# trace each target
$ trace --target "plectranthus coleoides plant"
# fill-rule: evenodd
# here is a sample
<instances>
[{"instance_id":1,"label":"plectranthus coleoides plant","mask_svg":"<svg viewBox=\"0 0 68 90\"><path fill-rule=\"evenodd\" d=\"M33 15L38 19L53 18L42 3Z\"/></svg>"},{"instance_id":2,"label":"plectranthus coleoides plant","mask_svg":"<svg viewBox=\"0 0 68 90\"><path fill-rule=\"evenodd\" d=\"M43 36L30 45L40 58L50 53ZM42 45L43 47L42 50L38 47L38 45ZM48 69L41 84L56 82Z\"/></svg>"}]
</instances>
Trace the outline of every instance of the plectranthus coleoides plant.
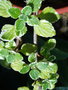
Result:
<instances>
[{"instance_id":1,"label":"plectranthus coleoides plant","mask_svg":"<svg viewBox=\"0 0 68 90\"><path fill-rule=\"evenodd\" d=\"M11 17L11 18L15 19L15 21L14 25L9 24L5 24L1 29L0 38L0 63L3 67L8 68L10 68L14 70L15 71L19 72L20 74L24 74L29 73L29 77L34 80L33 84L32 82L33 90L45 90L49 89L50 90L54 88L56 83L59 76L57 73L57 71L58 67L56 63L52 62L57 58L55 56L51 54L51 49L52 51L54 47L55 49L56 44L56 40L52 37L56 35L56 32L52 24L53 23L60 19L60 17L58 13L56 12L54 8L50 7L45 7L39 14L38 12L41 6L43 0L25 0L26 6L21 10L18 8L13 7L10 1L4 0L0 0L0 16L4 17L5 18ZM32 28L33 26L33 37L30 38L33 38L33 43L28 43L30 42L24 43L23 42L23 38L26 34L28 30L28 26ZM24 87L20 87L16 90L30 90L30 88L26 86L22 86ZM39 42L43 45L38 44L38 36L40 39L40 41ZM24 57L26 57L27 55L28 58L25 62ZM40 37L46 38L48 40L44 40ZM44 44L41 43L45 42L44 43Z\"/></svg>"}]
</instances>

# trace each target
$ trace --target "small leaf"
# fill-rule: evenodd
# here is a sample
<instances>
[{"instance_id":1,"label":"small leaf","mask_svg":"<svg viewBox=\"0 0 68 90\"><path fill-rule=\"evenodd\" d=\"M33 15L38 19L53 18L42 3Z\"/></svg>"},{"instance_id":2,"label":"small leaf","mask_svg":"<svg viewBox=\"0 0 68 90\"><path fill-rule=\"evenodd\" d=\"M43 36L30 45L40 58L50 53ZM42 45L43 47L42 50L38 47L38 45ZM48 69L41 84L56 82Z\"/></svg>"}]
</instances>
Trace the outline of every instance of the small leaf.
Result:
<instances>
[{"instance_id":1,"label":"small leaf","mask_svg":"<svg viewBox=\"0 0 68 90\"><path fill-rule=\"evenodd\" d=\"M25 26L23 29L19 30L16 29L16 35L19 37L21 37L25 35L27 31L27 27Z\"/></svg>"},{"instance_id":2,"label":"small leaf","mask_svg":"<svg viewBox=\"0 0 68 90\"><path fill-rule=\"evenodd\" d=\"M19 19L23 20L25 23L27 20L28 16L27 16L23 14L21 14L20 16L19 14Z\"/></svg>"},{"instance_id":3,"label":"small leaf","mask_svg":"<svg viewBox=\"0 0 68 90\"><path fill-rule=\"evenodd\" d=\"M2 30L0 37L2 40L7 41L12 40L16 37L15 28L13 25L7 24L3 26L1 30Z\"/></svg>"},{"instance_id":4,"label":"small leaf","mask_svg":"<svg viewBox=\"0 0 68 90\"><path fill-rule=\"evenodd\" d=\"M29 64L29 65L31 69L36 69L36 62L33 62Z\"/></svg>"},{"instance_id":5,"label":"small leaf","mask_svg":"<svg viewBox=\"0 0 68 90\"><path fill-rule=\"evenodd\" d=\"M4 49L0 49L0 56L4 57L5 58L9 55L9 51L8 50L3 48Z\"/></svg>"},{"instance_id":6,"label":"small leaf","mask_svg":"<svg viewBox=\"0 0 68 90\"><path fill-rule=\"evenodd\" d=\"M35 33L40 36L48 38L48 37L52 37L56 35L56 33L54 29L54 28L51 23L45 20L40 20L40 24L39 25L35 25L34 28Z\"/></svg>"},{"instance_id":7,"label":"small leaf","mask_svg":"<svg viewBox=\"0 0 68 90\"><path fill-rule=\"evenodd\" d=\"M30 15L32 12L32 8L29 6L25 6L21 11L22 14L26 15Z\"/></svg>"},{"instance_id":8,"label":"small leaf","mask_svg":"<svg viewBox=\"0 0 68 90\"><path fill-rule=\"evenodd\" d=\"M25 43L27 44L23 44L20 51L22 51L20 52L27 56L29 56L31 53L36 52L37 48L37 46L33 44L29 43Z\"/></svg>"},{"instance_id":9,"label":"small leaf","mask_svg":"<svg viewBox=\"0 0 68 90\"><path fill-rule=\"evenodd\" d=\"M43 56L47 56L45 55L49 56L47 55L51 56L49 53L51 50L55 48L56 44L56 40L54 39L49 39L41 48L40 52Z\"/></svg>"},{"instance_id":10,"label":"small leaf","mask_svg":"<svg viewBox=\"0 0 68 90\"><path fill-rule=\"evenodd\" d=\"M54 61L56 58L56 56L52 55L48 57L50 58L46 59L49 61Z\"/></svg>"},{"instance_id":11,"label":"small leaf","mask_svg":"<svg viewBox=\"0 0 68 90\"><path fill-rule=\"evenodd\" d=\"M19 60L20 61L15 61L11 63L11 68L16 71L20 71L23 67L24 62Z\"/></svg>"},{"instance_id":12,"label":"small leaf","mask_svg":"<svg viewBox=\"0 0 68 90\"><path fill-rule=\"evenodd\" d=\"M27 18L27 24L30 26L38 25L40 22L38 18L35 16L33 15Z\"/></svg>"},{"instance_id":13,"label":"small leaf","mask_svg":"<svg viewBox=\"0 0 68 90\"><path fill-rule=\"evenodd\" d=\"M36 60L36 54L35 53L31 53L28 58L28 61L31 62L35 62Z\"/></svg>"},{"instance_id":14,"label":"small leaf","mask_svg":"<svg viewBox=\"0 0 68 90\"><path fill-rule=\"evenodd\" d=\"M10 17L10 16L8 12L8 8L9 10L12 6L12 5L9 1L5 1L1 0L3 1L0 0L0 16L5 17L5 18Z\"/></svg>"},{"instance_id":15,"label":"small leaf","mask_svg":"<svg viewBox=\"0 0 68 90\"><path fill-rule=\"evenodd\" d=\"M10 64L7 63L6 60L0 60L0 65L4 67L5 68L10 69Z\"/></svg>"},{"instance_id":16,"label":"small leaf","mask_svg":"<svg viewBox=\"0 0 68 90\"><path fill-rule=\"evenodd\" d=\"M10 49L14 49L16 47L16 43L14 41L10 41L5 43L5 48Z\"/></svg>"},{"instance_id":17,"label":"small leaf","mask_svg":"<svg viewBox=\"0 0 68 90\"><path fill-rule=\"evenodd\" d=\"M18 53L12 54L14 53L10 53L10 55L8 55L8 57L6 59L7 62L10 63L17 61L22 61L23 59L23 57Z\"/></svg>"},{"instance_id":18,"label":"small leaf","mask_svg":"<svg viewBox=\"0 0 68 90\"><path fill-rule=\"evenodd\" d=\"M30 68L28 65L24 65L20 72L21 74L25 74L29 72Z\"/></svg>"},{"instance_id":19,"label":"small leaf","mask_svg":"<svg viewBox=\"0 0 68 90\"><path fill-rule=\"evenodd\" d=\"M8 10L8 11L11 17L15 19L17 19L20 14L21 13L19 8L15 8L13 7Z\"/></svg>"},{"instance_id":20,"label":"small leaf","mask_svg":"<svg viewBox=\"0 0 68 90\"><path fill-rule=\"evenodd\" d=\"M39 75L40 78L43 79L49 79L51 76L49 72L45 70L41 71L41 73Z\"/></svg>"},{"instance_id":21,"label":"small leaf","mask_svg":"<svg viewBox=\"0 0 68 90\"><path fill-rule=\"evenodd\" d=\"M36 66L40 71L41 69L41 71L46 69L48 65L46 62L38 62L36 65Z\"/></svg>"},{"instance_id":22,"label":"small leaf","mask_svg":"<svg viewBox=\"0 0 68 90\"><path fill-rule=\"evenodd\" d=\"M43 84L42 85L42 90L47 90L49 85L47 82Z\"/></svg>"},{"instance_id":23,"label":"small leaf","mask_svg":"<svg viewBox=\"0 0 68 90\"><path fill-rule=\"evenodd\" d=\"M4 48L4 42L2 41L0 41L0 49Z\"/></svg>"},{"instance_id":24,"label":"small leaf","mask_svg":"<svg viewBox=\"0 0 68 90\"><path fill-rule=\"evenodd\" d=\"M27 4L31 6L33 10L33 12L36 12L40 9L41 5L41 4L43 0L27 0Z\"/></svg>"},{"instance_id":25,"label":"small leaf","mask_svg":"<svg viewBox=\"0 0 68 90\"><path fill-rule=\"evenodd\" d=\"M57 64L49 62L49 64L47 68L47 71L50 73L55 74L57 72L58 68Z\"/></svg>"},{"instance_id":26,"label":"small leaf","mask_svg":"<svg viewBox=\"0 0 68 90\"><path fill-rule=\"evenodd\" d=\"M30 76L33 80L37 80L39 77L40 72L38 70L34 69L32 70L31 70L29 74Z\"/></svg>"},{"instance_id":27,"label":"small leaf","mask_svg":"<svg viewBox=\"0 0 68 90\"><path fill-rule=\"evenodd\" d=\"M15 25L17 30L23 30L23 29L25 26L25 24L23 20L19 19L17 21L16 19Z\"/></svg>"},{"instance_id":28,"label":"small leaf","mask_svg":"<svg viewBox=\"0 0 68 90\"><path fill-rule=\"evenodd\" d=\"M22 87L20 87L16 90L29 90L29 88L24 86Z\"/></svg>"},{"instance_id":29,"label":"small leaf","mask_svg":"<svg viewBox=\"0 0 68 90\"><path fill-rule=\"evenodd\" d=\"M45 7L47 8L44 8L40 14L37 16L41 19L44 19L52 23L53 23L60 19L60 15L58 14L54 8L50 7Z\"/></svg>"}]
</instances>

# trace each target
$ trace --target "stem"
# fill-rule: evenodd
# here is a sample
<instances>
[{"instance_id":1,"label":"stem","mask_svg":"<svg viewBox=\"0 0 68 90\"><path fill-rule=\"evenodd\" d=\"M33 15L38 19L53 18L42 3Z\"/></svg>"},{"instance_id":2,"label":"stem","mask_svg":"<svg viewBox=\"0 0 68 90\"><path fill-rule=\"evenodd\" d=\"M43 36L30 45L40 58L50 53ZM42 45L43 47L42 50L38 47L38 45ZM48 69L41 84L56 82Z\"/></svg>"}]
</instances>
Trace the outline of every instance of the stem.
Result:
<instances>
[{"instance_id":1,"label":"stem","mask_svg":"<svg viewBox=\"0 0 68 90\"><path fill-rule=\"evenodd\" d=\"M33 36L33 43L37 45L37 35L34 31ZM35 55L36 55L36 63L37 61L37 51ZM38 15L38 12L35 14Z\"/></svg>"},{"instance_id":2,"label":"stem","mask_svg":"<svg viewBox=\"0 0 68 90\"><path fill-rule=\"evenodd\" d=\"M17 37L16 40L16 46L15 51L17 52L21 44L21 38Z\"/></svg>"}]
</instances>

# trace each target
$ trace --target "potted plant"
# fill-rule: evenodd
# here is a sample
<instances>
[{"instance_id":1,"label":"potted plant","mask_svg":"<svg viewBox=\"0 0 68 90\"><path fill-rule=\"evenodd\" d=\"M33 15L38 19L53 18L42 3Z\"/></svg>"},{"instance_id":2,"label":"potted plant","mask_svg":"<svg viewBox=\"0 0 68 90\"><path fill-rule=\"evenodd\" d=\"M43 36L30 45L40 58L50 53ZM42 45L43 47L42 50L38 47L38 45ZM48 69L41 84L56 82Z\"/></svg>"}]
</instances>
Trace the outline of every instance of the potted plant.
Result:
<instances>
[{"instance_id":1,"label":"potted plant","mask_svg":"<svg viewBox=\"0 0 68 90\"><path fill-rule=\"evenodd\" d=\"M9 24L5 24L1 29L0 38L0 64L5 67L8 68L10 68L17 72L21 74L21 75L26 74L27 74L29 79L30 78L34 81L31 81L33 87L30 87L30 85L29 81L27 81L27 85L22 87L19 87L18 90L30 90L28 89L39 90L39 89L42 90L53 89L55 87L55 83L56 83L59 76L57 73L57 71L58 67L56 63L52 62L57 58L52 54L52 50L54 49L53 53L54 52L55 54L57 51L57 49L55 49L56 43L56 39L55 41L54 37L56 34L56 32L52 24L53 23L60 19L60 17L58 13L56 12L54 8L50 7L48 7L44 8L40 14L38 14L38 10L40 9L42 2L41 0L26 0L26 6L21 10L18 8L12 7L12 3L6 0L2 0L1 2L0 0L0 16L4 17L5 18L11 17L11 18L15 19L15 21L14 25ZM33 32L32 30L33 28ZM27 37L27 41L26 39ZM33 41L30 41L31 40Z\"/></svg>"}]
</instances>

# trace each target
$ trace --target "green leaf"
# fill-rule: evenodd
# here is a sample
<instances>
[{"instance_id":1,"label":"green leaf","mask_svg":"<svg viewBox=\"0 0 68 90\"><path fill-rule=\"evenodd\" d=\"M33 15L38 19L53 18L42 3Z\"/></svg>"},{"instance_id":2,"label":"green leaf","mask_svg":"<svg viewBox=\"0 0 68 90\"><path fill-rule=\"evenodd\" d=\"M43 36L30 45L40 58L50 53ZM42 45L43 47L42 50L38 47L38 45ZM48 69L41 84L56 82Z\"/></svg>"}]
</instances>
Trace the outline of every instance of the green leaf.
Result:
<instances>
[{"instance_id":1,"label":"green leaf","mask_svg":"<svg viewBox=\"0 0 68 90\"><path fill-rule=\"evenodd\" d=\"M15 27L14 26L9 24L6 24L2 27L1 31L2 31L0 35L0 38L5 41L13 40L16 36L15 29Z\"/></svg>"},{"instance_id":2,"label":"green leaf","mask_svg":"<svg viewBox=\"0 0 68 90\"><path fill-rule=\"evenodd\" d=\"M48 64L46 71L48 71L50 73L55 74L57 72L58 68L57 64L49 62L49 66Z\"/></svg>"},{"instance_id":3,"label":"green leaf","mask_svg":"<svg viewBox=\"0 0 68 90\"><path fill-rule=\"evenodd\" d=\"M23 20L25 23L27 20L28 16L23 14L21 14L20 16L19 14L19 19Z\"/></svg>"},{"instance_id":4,"label":"green leaf","mask_svg":"<svg viewBox=\"0 0 68 90\"><path fill-rule=\"evenodd\" d=\"M56 60L63 60L67 58L68 58L68 53L61 50L57 48L56 48L52 50L51 53L52 54L56 56Z\"/></svg>"},{"instance_id":5,"label":"green leaf","mask_svg":"<svg viewBox=\"0 0 68 90\"><path fill-rule=\"evenodd\" d=\"M16 71L20 71L23 67L24 62L19 60L15 61L11 63L11 68Z\"/></svg>"},{"instance_id":6,"label":"green leaf","mask_svg":"<svg viewBox=\"0 0 68 90\"><path fill-rule=\"evenodd\" d=\"M0 55L1 57L5 58L9 55L9 51L8 50L3 48L4 49L0 49Z\"/></svg>"},{"instance_id":7,"label":"green leaf","mask_svg":"<svg viewBox=\"0 0 68 90\"><path fill-rule=\"evenodd\" d=\"M46 69L48 65L48 63L44 62L38 62L36 65L36 66L40 71L41 69L41 71Z\"/></svg>"},{"instance_id":8,"label":"green leaf","mask_svg":"<svg viewBox=\"0 0 68 90\"><path fill-rule=\"evenodd\" d=\"M54 61L56 58L56 56L52 55L48 57L50 58L46 59L49 61Z\"/></svg>"},{"instance_id":9,"label":"green leaf","mask_svg":"<svg viewBox=\"0 0 68 90\"><path fill-rule=\"evenodd\" d=\"M25 24L23 20L19 19L17 21L16 19L15 25L17 30L23 30L23 29L25 26Z\"/></svg>"},{"instance_id":10,"label":"green leaf","mask_svg":"<svg viewBox=\"0 0 68 90\"><path fill-rule=\"evenodd\" d=\"M41 48L40 53L45 56L48 55L50 56L49 53L51 50L55 48L56 44L56 40L54 39L49 39Z\"/></svg>"},{"instance_id":11,"label":"green leaf","mask_svg":"<svg viewBox=\"0 0 68 90\"><path fill-rule=\"evenodd\" d=\"M5 68L10 69L10 64L7 63L6 60L0 60L0 65L4 67Z\"/></svg>"},{"instance_id":12,"label":"green leaf","mask_svg":"<svg viewBox=\"0 0 68 90\"><path fill-rule=\"evenodd\" d=\"M36 62L33 62L29 64L29 65L31 69L35 69L36 67Z\"/></svg>"},{"instance_id":13,"label":"green leaf","mask_svg":"<svg viewBox=\"0 0 68 90\"><path fill-rule=\"evenodd\" d=\"M29 90L29 88L24 86L22 87L20 87L16 90Z\"/></svg>"},{"instance_id":14,"label":"green leaf","mask_svg":"<svg viewBox=\"0 0 68 90\"><path fill-rule=\"evenodd\" d=\"M32 12L32 8L29 6L25 6L21 11L22 14L26 15L30 15Z\"/></svg>"},{"instance_id":15,"label":"green leaf","mask_svg":"<svg viewBox=\"0 0 68 90\"><path fill-rule=\"evenodd\" d=\"M29 72L30 68L29 65L24 65L20 72L21 74L25 74Z\"/></svg>"},{"instance_id":16,"label":"green leaf","mask_svg":"<svg viewBox=\"0 0 68 90\"><path fill-rule=\"evenodd\" d=\"M41 19L44 19L52 23L53 23L60 19L60 15L58 14L54 8L50 7L45 7L47 8L44 8L40 14L37 16Z\"/></svg>"},{"instance_id":17,"label":"green leaf","mask_svg":"<svg viewBox=\"0 0 68 90\"><path fill-rule=\"evenodd\" d=\"M40 9L41 5L41 4L43 0L27 0L27 4L31 6L33 10L33 12L36 12Z\"/></svg>"},{"instance_id":18,"label":"green leaf","mask_svg":"<svg viewBox=\"0 0 68 90\"><path fill-rule=\"evenodd\" d=\"M49 85L48 85L47 81L46 83L42 84L42 90L47 90Z\"/></svg>"},{"instance_id":19,"label":"green leaf","mask_svg":"<svg viewBox=\"0 0 68 90\"><path fill-rule=\"evenodd\" d=\"M0 41L0 49L4 48L4 42L2 41Z\"/></svg>"},{"instance_id":20,"label":"green leaf","mask_svg":"<svg viewBox=\"0 0 68 90\"><path fill-rule=\"evenodd\" d=\"M31 53L36 52L37 48L37 46L33 44L29 43L25 43L27 44L23 44L20 51L22 51L20 52L27 56L29 56Z\"/></svg>"},{"instance_id":21,"label":"green leaf","mask_svg":"<svg viewBox=\"0 0 68 90\"><path fill-rule=\"evenodd\" d=\"M2 1L4 0L0 1L0 16L5 17L5 18L10 17L9 13L8 12L8 8L9 10L12 6L12 4L8 1Z\"/></svg>"},{"instance_id":22,"label":"green leaf","mask_svg":"<svg viewBox=\"0 0 68 90\"><path fill-rule=\"evenodd\" d=\"M21 13L19 8L15 8L13 7L8 10L8 11L11 17L15 19L17 19L20 14Z\"/></svg>"},{"instance_id":23,"label":"green leaf","mask_svg":"<svg viewBox=\"0 0 68 90\"><path fill-rule=\"evenodd\" d=\"M50 73L46 70L45 70L41 71L41 73L39 75L40 78L43 79L49 79L51 77Z\"/></svg>"},{"instance_id":24,"label":"green leaf","mask_svg":"<svg viewBox=\"0 0 68 90\"><path fill-rule=\"evenodd\" d=\"M27 27L26 26L22 29L18 30L16 28L16 35L19 37L21 37L25 35L27 31Z\"/></svg>"},{"instance_id":25,"label":"green leaf","mask_svg":"<svg viewBox=\"0 0 68 90\"><path fill-rule=\"evenodd\" d=\"M7 62L10 63L17 61L22 61L23 59L23 57L18 53L12 54L14 53L10 53L10 55L8 55L8 57L6 59Z\"/></svg>"},{"instance_id":26,"label":"green leaf","mask_svg":"<svg viewBox=\"0 0 68 90\"><path fill-rule=\"evenodd\" d=\"M35 62L36 60L36 54L35 53L31 53L28 58L28 61L31 62Z\"/></svg>"},{"instance_id":27,"label":"green leaf","mask_svg":"<svg viewBox=\"0 0 68 90\"><path fill-rule=\"evenodd\" d=\"M52 37L56 35L56 33L54 29L54 28L51 23L45 20L40 20L40 24L39 25L35 25L34 28L35 33L40 36L48 38L48 37Z\"/></svg>"},{"instance_id":28,"label":"green leaf","mask_svg":"<svg viewBox=\"0 0 68 90\"><path fill-rule=\"evenodd\" d=\"M27 18L27 24L30 26L38 25L40 22L38 18L35 16L33 15Z\"/></svg>"},{"instance_id":29,"label":"green leaf","mask_svg":"<svg viewBox=\"0 0 68 90\"><path fill-rule=\"evenodd\" d=\"M16 46L16 44L13 40L5 43L5 48L10 49L14 49Z\"/></svg>"},{"instance_id":30,"label":"green leaf","mask_svg":"<svg viewBox=\"0 0 68 90\"><path fill-rule=\"evenodd\" d=\"M37 80L39 77L40 72L38 70L34 69L29 72L30 77L34 80Z\"/></svg>"}]
</instances>

